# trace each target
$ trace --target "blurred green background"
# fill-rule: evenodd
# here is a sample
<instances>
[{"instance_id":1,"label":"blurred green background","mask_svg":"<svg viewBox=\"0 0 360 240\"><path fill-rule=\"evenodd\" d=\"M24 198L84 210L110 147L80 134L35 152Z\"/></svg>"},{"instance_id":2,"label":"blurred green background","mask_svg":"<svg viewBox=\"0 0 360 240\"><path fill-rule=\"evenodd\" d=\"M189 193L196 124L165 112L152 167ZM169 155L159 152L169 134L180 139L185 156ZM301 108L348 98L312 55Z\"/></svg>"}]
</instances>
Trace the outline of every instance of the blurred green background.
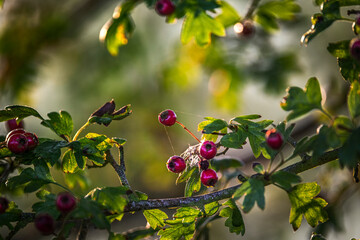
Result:
<instances>
[{"instance_id":1,"label":"blurred green background","mask_svg":"<svg viewBox=\"0 0 360 240\"><path fill-rule=\"evenodd\" d=\"M213 39L211 47L201 48L192 43L181 45L180 40L181 21L168 25L164 19L143 4L136 8L133 17L136 25L136 29L128 44L120 49L118 57L111 56L99 39L100 29L111 16L114 8L118 5L118 1L75 0L71 1L44 0L14 0L6 1L0 13L0 108L13 104L24 104L35 108L44 116L50 111L66 110L73 116L75 130L86 122L91 113L107 101L114 99L118 108L126 104L132 104L133 114L121 122L113 122L109 127L91 126L88 131L126 138L125 153L128 179L133 188L148 193L150 198L158 198L182 196L184 185L175 185L176 176L166 170L165 164L170 155L179 154L195 141L179 126L165 128L157 122L157 114L168 107L176 112L179 120L194 132L204 117L211 116L227 120L238 115L257 113L276 122L282 121L286 115L279 105L286 88L291 85L303 87L309 77L317 76L327 92L343 100L341 93L346 84L341 79L335 59L326 52L327 42L353 38L350 23L339 23L323 33L306 47L300 45L300 36L311 27L310 16L319 10L311 1L301 1L302 12L292 22L280 23L280 30L270 35L259 28L251 39L238 38L231 28L227 29L227 37ZM294 233L288 223L289 205L286 195L271 187L266 190L266 208L264 212L257 209L244 216L247 234L241 239L306 239L311 230L305 222L298 232ZM117 186L119 182L116 175L110 167L100 170L88 170L89 188L105 186ZM347 215L344 232L333 234L327 239L349 239L360 235L360 231L351 219L360 213L350 198L345 209ZM141 213L134 216L126 216L124 221L113 226L119 231L147 224ZM213 223L212 239L236 239L241 237L229 233L227 228L219 221ZM27 129L37 133L41 137L55 137L48 129L42 128L37 119L29 118L24 120ZM238 151L234 151L229 154L248 163L253 161L249 148ZM21 206L30 210L34 196L12 197ZM249 1L229 1L243 16L246 11ZM305 181L319 180L321 168L302 175ZM24 239L28 231L39 239L31 224L15 238ZM308 125L311 118L301 120L297 127L307 126L312 134L315 130ZM102 239L101 231L95 231L88 239ZM58 171L54 171L56 179L63 180L63 174ZM6 134L5 126L1 125L0 132ZM349 175L346 170L338 178ZM334 173L332 181L338 179Z\"/></svg>"}]
</instances>

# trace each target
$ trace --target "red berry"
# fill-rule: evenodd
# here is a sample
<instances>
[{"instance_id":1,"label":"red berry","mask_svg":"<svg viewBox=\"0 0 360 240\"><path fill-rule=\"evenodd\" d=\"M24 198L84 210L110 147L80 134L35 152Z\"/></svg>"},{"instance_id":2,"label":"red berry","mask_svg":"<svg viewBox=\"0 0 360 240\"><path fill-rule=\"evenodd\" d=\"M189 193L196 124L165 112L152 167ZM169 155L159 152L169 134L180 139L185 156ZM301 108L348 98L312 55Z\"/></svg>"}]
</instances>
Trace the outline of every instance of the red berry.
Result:
<instances>
[{"instance_id":1,"label":"red berry","mask_svg":"<svg viewBox=\"0 0 360 240\"><path fill-rule=\"evenodd\" d=\"M28 145L27 150L32 150L37 146L39 141L38 142L38 137L33 133L27 132L22 135L25 135L28 141Z\"/></svg>"},{"instance_id":2,"label":"red berry","mask_svg":"<svg viewBox=\"0 0 360 240\"><path fill-rule=\"evenodd\" d=\"M9 132L6 137L5 141L9 141L8 140L10 137L11 136L17 133L24 134L27 132L23 129L21 128L17 128L19 129L15 129Z\"/></svg>"},{"instance_id":3,"label":"red berry","mask_svg":"<svg viewBox=\"0 0 360 240\"><path fill-rule=\"evenodd\" d=\"M178 156L173 156L169 158L167 162L167 166L168 170L175 173L179 173L185 170L186 166L185 160L182 157Z\"/></svg>"},{"instance_id":4,"label":"red berry","mask_svg":"<svg viewBox=\"0 0 360 240\"><path fill-rule=\"evenodd\" d=\"M10 151L16 154L20 154L25 152L28 148L28 141L25 135L18 133L16 133L9 137L9 138L7 141L7 146Z\"/></svg>"},{"instance_id":5,"label":"red berry","mask_svg":"<svg viewBox=\"0 0 360 240\"><path fill-rule=\"evenodd\" d=\"M360 40L359 38L355 38L351 40L350 45L350 53L352 57L359 61L360 61Z\"/></svg>"},{"instance_id":6,"label":"red berry","mask_svg":"<svg viewBox=\"0 0 360 240\"><path fill-rule=\"evenodd\" d=\"M207 159L211 159L215 156L217 152L217 148L214 142L210 141L204 141L200 147L200 154L203 158Z\"/></svg>"},{"instance_id":7,"label":"red berry","mask_svg":"<svg viewBox=\"0 0 360 240\"><path fill-rule=\"evenodd\" d=\"M202 170L200 178L203 185L208 186L214 186L218 180L218 177L216 172L212 169L208 169L203 171Z\"/></svg>"},{"instance_id":8,"label":"red berry","mask_svg":"<svg viewBox=\"0 0 360 240\"><path fill-rule=\"evenodd\" d=\"M76 200L74 196L69 193L65 192L66 193L60 193L57 197L56 202L56 206L59 211L63 213L67 213L73 210L76 206Z\"/></svg>"},{"instance_id":9,"label":"red berry","mask_svg":"<svg viewBox=\"0 0 360 240\"><path fill-rule=\"evenodd\" d=\"M158 116L158 118L159 122L166 126L171 126L175 124L177 117L174 111L168 109L161 112Z\"/></svg>"},{"instance_id":10,"label":"red berry","mask_svg":"<svg viewBox=\"0 0 360 240\"><path fill-rule=\"evenodd\" d=\"M266 141L266 142L270 148L275 149L280 149L283 143L283 138L282 134L275 129L271 129L267 130L267 131L265 135Z\"/></svg>"},{"instance_id":11,"label":"red berry","mask_svg":"<svg viewBox=\"0 0 360 240\"><path fill-rule=\"evenodd\" d=\"M234 30L238 36L243 37L249 37L254 34L255 30L255 28L253 22L248 20L243 21L245 22L239 22L234 25Z\"/></svg>"},{"instance_id":12,"label":"red berry","mask_svg":"<svg viewBox=\"0 0 360 240\"><path fill-rule=\"evenodd\" d=\"M36 228L44 235L49 235L53 233L55 228L55 223L53 217L46 213L44 213L36 216L34 221L35 225Z\"/></svg>"},{"instance_id":13,"label":"red berry","mask_svg":"<svg viewBox=\"0 0 360 240\"><path fill-rule=\"evenodd\" d=\"M199 168L202 170L207 170L209 166L209 162L206 160L202 160L197 164L199 164Z\"/></svg>"},{"instance_id":14,"label":"red berry","mask_svg":"<svg viewBox=\"0 0 360 240\"><path fill-rule=\"evenodd\" d=\"M172 14L175 10L175 6L172 2L171 0L160 0L156 2L155 9L158 14L162 16L167 16Z\"/></svg>"},{"instance_id":15,"label":"red berry","mask_svg":"<svg viewBox=\"0 0 360 240\"><path fill-rule=\"evenodd\" d=\"M9 202L6 198L2 197L0 197L0 214L5 212L7 210L9 206Z\"/></svg>"},{"instance_id":16,"label":"red berry","mask_svg":"<svg viewBox=\"0 0 360 240\"><path fill-rule=\"evenodd\" d=\"M24 122L21 120L18 124L16 120L17 119L13 119L6 121L6 126L8 130L8 131L12 131L12 130L20 128L24 128Z\"/></svg>"}]
</instances>

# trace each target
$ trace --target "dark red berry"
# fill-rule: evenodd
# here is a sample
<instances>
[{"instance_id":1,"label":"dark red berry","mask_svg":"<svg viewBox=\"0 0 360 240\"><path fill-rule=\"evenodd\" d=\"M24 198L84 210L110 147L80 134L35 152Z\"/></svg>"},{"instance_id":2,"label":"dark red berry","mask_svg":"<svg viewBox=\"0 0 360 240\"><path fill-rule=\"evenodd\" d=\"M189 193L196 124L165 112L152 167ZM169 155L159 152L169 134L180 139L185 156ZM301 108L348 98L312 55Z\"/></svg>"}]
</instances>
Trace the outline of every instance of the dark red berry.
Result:
<instances>
[{"instance_id":1,"label":"dark red berry","mask_svg":"<svg viewBox=\"0 0 360 240\"><path fill-rule=\"evenodd\" d=\"M282 134L275 129L271 129L267 130L267 131L265 135L266 141L266 142L270 148L275 149L280 149L283 143L283 138Z\"/></svg>"},{"instance_id":2,"label":"dark red berry","mask_svg":"<svg viewBox=\"0 0 360 240\"><path fill-rule=\"evenodd\" d=\"M200 178L203 185L208 186L214 186L218 180L218 177L216 172L212 169L208 169L203 171L202 170Z\"/></svg>"},{"instance_id":3,"label":"dark red berry","mask_svg":"<svg viewBox=\"0 0 360 240\"><path fill-rule=\"evenodd\" d=\"M175 10L175 6L171 0L160 0L156 2L155 9L158 14L162 16L167 16L172 14Z\"/></svg>"},{"instance_id":4,"label":"dark red berry","mask_svg":"<svg viewBox=\"0 0 360 240\"><path fill-rule=\"evenodd\" d=\"M73 210L76 206L76 200L74 196L69 193L65 192L66 193L60 193L57 197L56 202L56 206L59 211L63 213L67 213Z\"/></svg>"},{"instance_id":5,"label":"dark red berry","mask_svg":"<svg viewBox=\"0 0 360 240\"><path fill-rule=\"evenodd\" d=\"M238 36L243 37L249 37L253 35L255 31L255 28L253 22L248 20L244 20L246 21L236 23L234 26L234 30Z\"/></svg>"},{"instance_id":6,"label":"dark red berry","mask_svg":"<svg viewBox=\"0 0 360 240\"><path fill-rule=\"evenodd\" d=\"M18 124L16 120L17 119L12 119L7 121L6 122L6 127L8 131L12 131L12 130L20 128L24 128L24 122L21 120Z\"/></svg>"},{"instance_id":7,"label":"dark red berry","mask_svg":"<svg viewBox=\"0 0 360 240\"><path fill-rule=\"evenodd\" d=\"M28 141L28 145L27 150L32 150L37 146L39 141L38 142L38 137L33 133L27 132L22 135L25 135Z\"/></svg>"},{"instance_id":8,"label":"dark red berry","mask_svg":"<svg viewBox=\"0 0 360 240\"><path fill-rule=\"evenodd\" d=\"M9 138L7 141L7 146L10 151L16 154L20 154L25 152L28 148L28 141L25 135L18 133L16 133L9 137Z\"/></svg>"},{"instance_id":9,"label":"dark red berry","mask_svg":"<svg viewBox=\"0 0 360 240\"><path fill-rule=\"evenodd\" d=\"M175 124L177 117L174 111L168 109L161 112L158 116L158 118L159 122L166 126L171 126Z\"/></svg>"},{"instance_id":10,"label":"dark red berry","mask_svg":"<svg viewBox=\"0 0 360 240\"><path fill-rule=\"evenodd\" d=\"M0 214L4 213L8 208L9 206L9 201L4 197L0 197Z\"/></svg>"},{"instance_id":11,"label":"dark red berry","mask_svg":"<svg viewBox=\"0 0 360 240\"><path fill-rule=\"evenodd\" d=\"M209 166L209 162L206 160L202 160L197 164L199 164L199 168L202 170L207 170Z\"/></svg>"},{"instance_id":12,"label":"dark red berry","mask_svg":"<svg viewBox=\"0 0 360 240\"><path fill-rule=\"evenodd\" d=\"M355 38L351 40L350 45L350 53L352 57L359 61L360 61L360 40L359 38Z\"/></svg>"},{"instance_id":13,"label":"dark red berry","mask_svg":"<svg viewBox=\"0 0 360 240\"><path fill-rule=\"evenodd\" d=\"M55 228L55 223L53 217L46 213L44 213L36 216L34 221L35 225L36 228L44 235L49 235L53 233Z\"/></svg>"},{"instance_id":14,"label":"dark red berry","mask_svg":"<svg viewBox=\"0 0 360 240\"><path fill-rule=\"evenodd\" d=\"M186 166L185 160L182 157L178 156L173 156L169 158L167 162L167 166L168 170L175 173L179 173L185 170Z\"/></svg>"},{"instance_id":15,"label":"dark red berry","mask_svg":"<svg viewBox=\"0 0 360 240\"><path fill-rule=\"evenodd\" d=\"M26 132L24 129L20 128L16 129L15 129L9 132L6 137L5 141L9 141L8 140L10 137L11 136L17 133L21 134L25 134Z\"/></svg>"},{"instance_id":16,"label":"dark red berry","mask_svg":"<svg viewBox=\"0 0 360 240\"><path fill-rule=\"evenodd\" d=\"M200 147L200 154L203 158L207 159L211 159L215 156L217 152L217 148L214 142L210 141L204 141Z\"/></svg>"}]
</instances>

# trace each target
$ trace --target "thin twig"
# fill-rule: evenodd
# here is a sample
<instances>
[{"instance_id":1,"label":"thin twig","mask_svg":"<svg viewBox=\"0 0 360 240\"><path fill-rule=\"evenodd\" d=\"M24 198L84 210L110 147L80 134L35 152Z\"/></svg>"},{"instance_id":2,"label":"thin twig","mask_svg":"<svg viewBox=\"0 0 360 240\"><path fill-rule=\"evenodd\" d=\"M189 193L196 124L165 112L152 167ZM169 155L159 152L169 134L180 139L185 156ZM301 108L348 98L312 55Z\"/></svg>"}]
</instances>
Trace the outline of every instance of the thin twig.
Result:
<instances>
[{"instance_id":1,"label":"thin twig","mask_svg":"<svg viewBox=\"0 0 360 240\"><path fill-rule=\"evenodd\" d=\"M254 12L258 6L258 5L260 1L261 0L253 0L244 18L245 19L252 19L252 16Z\"/></svg>"},{"instance_id":2,"label":"thin twig","mask_svg":"<svg viewBox=\"0 0 360 240\"><path fill-rule=\"evenodd\" d=\"M77 240L85 240L87 235L89 220L85 219L81 222L81 224L80 228L77 238Z\"/></svg>"},{"instance_id":3,"label":"thin twig","mask_svg":"<svg viewBox=\"0 0 360 240\"><path fill-rule=\"evenodd\" d=\"M107 150L106 153L106 157L107 161L111 164L114 169L119 177L120 181L122 185L127 187L130 189L131 189L128 181L125 174L125 170L121 167L126 165L125 164L124 161L123 146L120 146L119 149L120 161L120 165L116 162L111 153L110 150Z\"/></svg>"}]
</instances>

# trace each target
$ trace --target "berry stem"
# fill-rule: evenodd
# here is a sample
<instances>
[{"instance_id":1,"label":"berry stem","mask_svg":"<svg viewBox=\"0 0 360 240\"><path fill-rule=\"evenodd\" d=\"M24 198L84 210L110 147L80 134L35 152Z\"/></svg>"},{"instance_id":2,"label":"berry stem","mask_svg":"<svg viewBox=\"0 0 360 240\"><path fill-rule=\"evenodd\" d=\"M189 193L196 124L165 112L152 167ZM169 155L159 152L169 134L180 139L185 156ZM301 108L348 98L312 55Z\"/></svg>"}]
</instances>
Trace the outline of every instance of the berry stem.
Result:
<instances>
[{"instance_id":1,"label":"berry stem","mask_svg":"<svg viewBox=\"0 0 360 240\"><path fill-rule=\"evenodd\" d=\"M244 18L245 19L252 19L252 16L257 7L260 2L260 0L253 0L251 3L250 7L249 7L247 12Z\"/></svg>"},{"instance_id":2,"label":"berry stem","mask_svg":"<svg viewBox=\"0 0 360 240\"><path fill-rule=\"evenodd\" d=\"M178 121L176 121L176 123L183 127L192 137L200 143L202 142L188 129L188 128L180 122Z\"/></svg>"},{"instance_id":3,"label":"berry stem","mask_svg":"<svg viewBox=\"0 0 360 240\"><path fill-rule=\"evenodd\" d=\"M74 136L72 141L76 141L80 134L84 129L90 125L90 122L88 121L76 132L75 136Z\"/></svg>"}]
</instances>

